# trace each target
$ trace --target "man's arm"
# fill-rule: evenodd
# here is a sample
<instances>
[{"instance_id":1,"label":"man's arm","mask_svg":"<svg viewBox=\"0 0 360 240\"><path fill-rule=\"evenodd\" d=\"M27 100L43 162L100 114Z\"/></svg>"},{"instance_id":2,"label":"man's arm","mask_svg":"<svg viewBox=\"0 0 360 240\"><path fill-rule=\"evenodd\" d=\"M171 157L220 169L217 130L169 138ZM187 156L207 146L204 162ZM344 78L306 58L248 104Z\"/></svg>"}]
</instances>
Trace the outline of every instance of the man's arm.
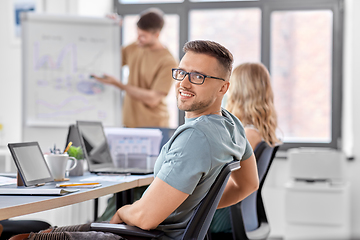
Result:
<instances>
[{"instance_id":1,"label":"man's arm","mask_svg":"<svg viewBox=\"0 0 360 240\"><path fill-rule=\"evenodd\" d=\"M258 189L259 185L259 181L258 176L255 156L252 153L251 157L245 160L241 161L241 168L237 170L232 172L229 179L217 208L223 208L235 204L239 202L245 198L253 192Z\"/></svg>"},{"instance_id":2,"label":"man's arm","mask_svg":"<svg viewBox=\"0 0 360 240\"><path fill-rule=\"evenodd\" d=\"M163 181L159 178L155 178L141 199L130 205L126 205L120 208L111 219L110 223L125 223L132 226L136 226L146 230L153 229L155 228L162 222L177 208L184 202L189 195L176 189Z\"/></svg>"},{"instance_id":3,"label":"man's arm","mask_svg":"<svg viewBox=\"0 0 360 240\"><path fill-rule=\"evenodd\" d=\"M135 86L127 85L124 84L119 81L115 78L109 75L104 74L104 77L102 78L98 76L94 75L93 76L95 79L105 84L109 84L114 86L122 90L123 90L133 98L139 101L140 101L147 106L151 108L154 108L158 106L162 100L167 94L165 93L149 89L140 88Z\"/></svg>"}]
</instances>

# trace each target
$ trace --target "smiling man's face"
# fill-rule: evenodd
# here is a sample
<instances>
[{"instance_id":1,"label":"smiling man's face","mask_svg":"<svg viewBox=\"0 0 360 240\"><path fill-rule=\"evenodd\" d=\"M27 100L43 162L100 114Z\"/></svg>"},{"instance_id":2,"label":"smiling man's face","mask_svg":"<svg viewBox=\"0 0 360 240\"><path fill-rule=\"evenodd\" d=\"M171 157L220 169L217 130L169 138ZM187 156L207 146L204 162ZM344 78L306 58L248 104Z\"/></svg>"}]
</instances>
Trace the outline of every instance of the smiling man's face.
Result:
<instances>
[{"instance_id":1,"label":"smiling man's face","mask_svg":"<svg viewBox=\"0 0 360 240\"><path fill-rule=\"evenodd\" d=\"M224 94L224 84L225 86L225 93L230 82L211 78L206 78L203 84L201 85L192 84L189 80L189 75L187 75L184 80L176 82L176 93L178 109L186 111L186 118L192 118L212 113L218 111L220 108L222 98ZM224 78L224 71L220 66L216 58L205 54L197 53L191 51L186 53L180 62L179 68L187 72L195 72L214 77Z\"/></svg>"}]
</instances>

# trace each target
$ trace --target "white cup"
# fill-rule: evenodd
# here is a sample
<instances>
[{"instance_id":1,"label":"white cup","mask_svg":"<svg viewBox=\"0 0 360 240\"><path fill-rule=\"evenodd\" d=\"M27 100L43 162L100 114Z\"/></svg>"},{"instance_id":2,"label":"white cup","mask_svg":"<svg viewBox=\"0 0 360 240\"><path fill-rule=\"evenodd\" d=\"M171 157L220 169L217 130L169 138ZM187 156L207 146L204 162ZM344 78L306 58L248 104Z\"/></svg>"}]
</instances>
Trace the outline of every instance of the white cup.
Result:
<instances>
[{"instance_id":1,"label":"white cup","mask_svg":"<svg viewBox=\"0 0 360 240\"><path fill-rule=\"evenodd\" d=\"M52 174L55 181L60 181L65 179L65 174L75 168L77 164L77 159L73 157L70 157L66 154L53 154L49 155L44 155L46 161ZM69 160L73 161L73 165L68 169L66 169L67 164L68 160Z\"/></svg>"}]
</instances>

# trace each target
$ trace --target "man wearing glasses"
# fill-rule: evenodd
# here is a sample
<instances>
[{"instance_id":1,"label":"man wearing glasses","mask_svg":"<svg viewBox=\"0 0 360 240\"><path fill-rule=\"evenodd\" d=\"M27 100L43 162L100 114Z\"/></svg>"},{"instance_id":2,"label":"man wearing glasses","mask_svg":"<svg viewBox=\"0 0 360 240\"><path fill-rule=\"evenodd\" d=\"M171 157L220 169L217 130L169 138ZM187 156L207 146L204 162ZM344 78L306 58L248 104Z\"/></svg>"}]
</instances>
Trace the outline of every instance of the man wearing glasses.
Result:
<instances>
[{"instance_id":1,"label":"man wearing glasses","mask_svg":"<svg viewBox=\"0 0 360 240\"><path fill-rule=\"evenodd\" d=\"M185 111L185 123L177 129L173 136L164 146L155 164L154 173L155 179L144 194L141 199L132 204L121 207L111 219L110 223L120 223L124 222L129 225L134 225L144 229L158 229L165 232L164 239L180 239L194 210L208 191L223 166L235 158L241 160L241 169L234 171L231 175L219 204L218 208L222 208L239 202L258 188L258 181L256 163L254 155L250 145L246 138L242 124L236 117L221 107L222 98L229 88L229 78L231 73L233 59L231 53L225 48L217 43L209 41L193 41L185 44L184 49L185 54L180 63L178 68L172 70L172 76L176 81L176 93L178 109Z\"/></svg>"}]
</instances>

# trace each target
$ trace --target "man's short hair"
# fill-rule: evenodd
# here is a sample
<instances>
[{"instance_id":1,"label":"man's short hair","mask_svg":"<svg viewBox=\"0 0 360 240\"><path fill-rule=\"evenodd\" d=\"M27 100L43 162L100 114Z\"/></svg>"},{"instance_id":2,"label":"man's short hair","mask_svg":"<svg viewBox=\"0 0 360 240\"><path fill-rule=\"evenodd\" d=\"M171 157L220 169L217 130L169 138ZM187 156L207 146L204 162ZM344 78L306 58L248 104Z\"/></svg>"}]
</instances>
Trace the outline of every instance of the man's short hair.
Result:
<instances>
[{"instance_id":1,"label":"man's short hair","mask_svg":"<svg viewBox=\"0 0 360 240\"><path fill-rule=\"evenodd\" d=\"M164 25L164 20L163 16L164 14L160 9L156 8L150 8L140 13L140 18L137 23L138 28L145 31L161 31Z\"/></svg>"},{"instance_id":2,"label":"man's short hair","mask_svg":"<svg viewBox=\"0 0 360 240\"><path fill-rule=\"evenodd\" d=\"M186 53L190 51L192 52L205 54L216 58L220 64L224 69L226 71L227 77L230 77L232 69L233 61L233 56L229 50L223 46L218 43L212 41L202 40L197 40L193 41L190 41L185 44L182 50Z\"/></svg>"}]
</instances>

